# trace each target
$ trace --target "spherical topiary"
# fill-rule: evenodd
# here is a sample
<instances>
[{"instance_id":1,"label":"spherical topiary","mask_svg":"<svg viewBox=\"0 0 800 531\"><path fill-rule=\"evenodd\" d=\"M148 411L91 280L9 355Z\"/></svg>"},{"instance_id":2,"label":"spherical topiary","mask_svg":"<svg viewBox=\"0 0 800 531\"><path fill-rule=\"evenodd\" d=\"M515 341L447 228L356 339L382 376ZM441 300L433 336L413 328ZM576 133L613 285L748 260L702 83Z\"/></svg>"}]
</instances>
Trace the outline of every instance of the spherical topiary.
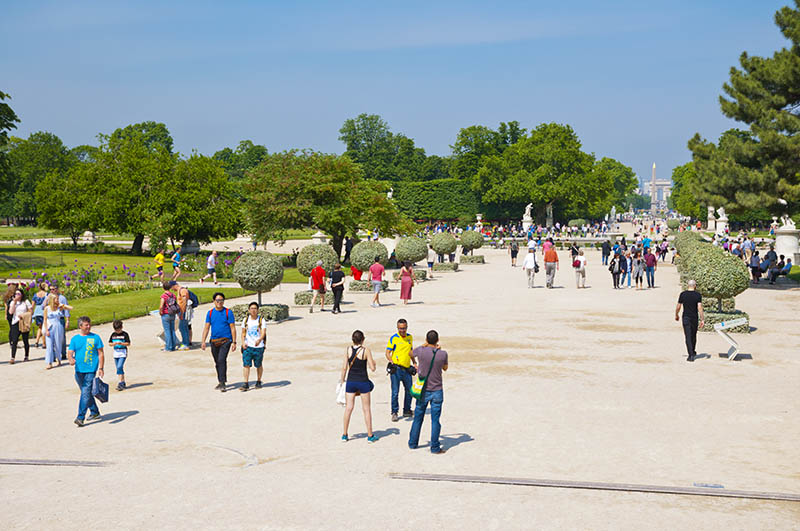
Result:
<instances>
[{"instance_id":1,"label":"spherical topiary","mask_svg":"<svg viewBox=\"0 0 800 531\"><path fill-rule=\"evenodd\" d=\"M581 218L576 218L578 219L573 219L568 221L568 226L571 227L581 227L586 224L586 220Z\"/></svg>"},{"instance_id":2,"label":"spherical topiary","mask_svg":"<svg viewBox=\"0 0 800 531\"><path fill-rule=\"evenodd\" d=\"M460 237L461 244L463 248L469 251L482 247L484 241L483 237L480 233L476 231L470 230L462 233Z\"/></svg>"},{"instance_id":3,"label":"spherical topiary","mask_svg":"<svg viewBox=\"0 0 800 531\"><path fill-rule=\"evenodd\" d=\"M233 278L243 289L261 292L267 292L282 282L284 270L281 260L276 256L271 253L264 251L251 251L243 254L236 262L233 268Z\"/></svg>"},{"instance_id":4,"label":"spherical topiary","mask_svg":"<svg viewBox=\"0 0 800 531\"><path fill-rule=\"evenodd\" d=\"M722 300L732 298L746 290L750 284L747 267L741 259L724 251L720 248L707 244L700 244L696 250L695 255L690 260L690 272L697 284L697 291L706 297L717 299L717 310L722 311Z\"/></svg>"},{"instance_id":5,"label":"spherical topiary","mask_svg":"<svg viewBox=\"0 0 800 531\"><path fill-rule=\"evenodd\" d=\"M361 271L366 271L375 262L375 258L378 257L381 264L385 265L388 261L388 251L385 245L379 242L371 241L362 241L354 246L351 252L350 259L352 265Z\"/></svg>"},{"instance_id":6,"label":"spherical topiary","mask_svg":"<svg viewBox=\"0 0 800 531\"><path fill-rule=\"evenodd\" d=\"M670 230L675 230L679 228L681 222L677 219L671 219L667 220L667 225Z\"/></svg>"},{"instance_id":7,"label":"spherical topiary","mask_svg":"<svg viewBox=\"0 0 800 531\"><path fill-rule=\"evenodd\" d=\"M458 243L452 234L448 233L438 233L433 236L431 240L431 245L437 254L450 254L456 251Z\"/></svg>"},{"instance_id":8,"label":"spherical topiary","mask_svg":"<svg viewBox=\"0 0 800 531\"><path fill-rule=\"evenodd\" d=\"M408 261L412 263L415 263L426 258L427 256L427 244L423 239L412 236L401 238L394 250L397 259L402 262Z\"/></svg>"},{"instance_id":9,"label":"spherical topiary","mask_svg":"<svg viewBox=\"0 0 800 531\"><path fill-rule=\"evenodd\" d=\"M300 251L297 257L297 267L299 272L304 276L309 276L312 269L316 266L318 261L322 260L324 269L328 271L332 270L334 265L339 261L336 253L330 245L326 244L313 244L305 247Z\"/></svg>"}]
</instances>

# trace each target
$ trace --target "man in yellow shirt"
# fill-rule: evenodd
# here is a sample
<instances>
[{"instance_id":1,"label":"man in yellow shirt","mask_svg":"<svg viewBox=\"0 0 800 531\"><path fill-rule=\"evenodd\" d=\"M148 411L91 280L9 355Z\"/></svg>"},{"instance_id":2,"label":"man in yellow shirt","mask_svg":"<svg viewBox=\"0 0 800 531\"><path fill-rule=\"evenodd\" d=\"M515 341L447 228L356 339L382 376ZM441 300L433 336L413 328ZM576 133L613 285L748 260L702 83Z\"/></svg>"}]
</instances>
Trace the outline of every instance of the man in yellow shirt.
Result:
<instances>
[{"instance_id":1,"label":"man in yellow shirt","mask_svg":"<svg viewBox=\"0 0 800 531\"><path fill-rule=\"evenodd\" d=\"M154 258L154 261L156 265L157 270L157 274L151 276L151 280L157 277L164 281L163 265L164 267L164 254L165 250L160 248Z\"/></svg>"},{"instance_id":2,"label":"man in yellow shirt","mask_svg":"<svg viewBox=\"0 0 800 531\"><path fill-rule=\"evenodd\" d=\"M413 362L411 357L412 345L412 336L407 333L408 325L406 320L401 318L397 322L397 334L391 335L386 348L386 358L390 362L391 392L391 414L393 423L398 421L399 405L398 401L400 384L402 382L405 391L404 398L403 417L412 417L411 398L412 377L416 372L416 364L412 373L411 367Z\"/></svg>"}]
</instances>

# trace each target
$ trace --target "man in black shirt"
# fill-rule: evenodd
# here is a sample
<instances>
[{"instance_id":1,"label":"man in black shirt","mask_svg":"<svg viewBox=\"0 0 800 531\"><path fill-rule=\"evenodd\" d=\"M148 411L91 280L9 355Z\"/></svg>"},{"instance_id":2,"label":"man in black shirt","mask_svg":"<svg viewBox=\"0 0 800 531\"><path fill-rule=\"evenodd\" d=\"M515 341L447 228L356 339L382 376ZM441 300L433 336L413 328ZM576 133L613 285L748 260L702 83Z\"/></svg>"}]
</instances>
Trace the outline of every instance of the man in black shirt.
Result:
<instances>
[{"instance_id":1,"label":"man in black shirt","mask_svg":"<svg viewBox=\"0 0 800 531\"><path fill-rule=\"evenodd\" d=\"M335 314L341 313L340 306L344 288L344 283L345 275L343 271L341 271L341 265L337 262L330 276L331 282L331 287L334 297L333 309L332 313Z\"/></svg>"},{"instance_id":2,"label":"man in black shirt","mask_svg":"<svg viewBox=\"0 0 800 531\"><path fill-rule=\"evenodd\" d=\"M681 308L683 306L683 312L682 321L688 355L686 361L693 362L696 356L696 341L698 326L702 328L704 324L704 316L702 304L702 296L696 290L696 281L690 279L687 283L687 289L680 294L675 312L675 320L678 321Z\"/></svg>"}]
</instances>

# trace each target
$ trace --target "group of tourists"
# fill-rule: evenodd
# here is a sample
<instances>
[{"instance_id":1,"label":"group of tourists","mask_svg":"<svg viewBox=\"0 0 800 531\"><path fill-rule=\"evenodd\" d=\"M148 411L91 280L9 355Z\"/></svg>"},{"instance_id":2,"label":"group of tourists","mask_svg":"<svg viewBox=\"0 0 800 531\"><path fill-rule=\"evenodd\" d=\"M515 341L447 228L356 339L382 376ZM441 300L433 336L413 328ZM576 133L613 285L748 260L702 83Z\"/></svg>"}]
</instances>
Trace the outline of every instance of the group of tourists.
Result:
<instances>
[{"instance_id":1,"label":"group of tourists","mask_svg":"<svg viewBox=\"0 0 800 531\"><path fill-rule=\"evenodd\" d=\"M429 405L431 410L431 427L430 450L433 454L445 454L440 441L442 407L443 403L443 371L448 370L448 353L439 346L439 336L436 330L428 331L422 346L413 349L413 337L408 331L408 321L401 318L396 322L397 332L389 338L385 352L391 389L390 411L392 422L397 422L402 418L413 418L408 441L409 449L417 449L423 422ZM372 443L378 440L372 429L371 396L374 384L370 381L368 371L375 372L376 366L371 350L364 345L365 337L362 331L356 329L351 336L352 344L346 348L338 384L345 386L346 399L341 440L345 442L349 441L349 426L356 397L360 395L367 433L367 441ZM400 408L399 397L401 384L404 389L402 414ZM411 408L415 385L418 392L414 412ZM416 384L412 381L415 374L418 380Z\"/></svg>"},{"instance_id":2,"label":"group of tourists","mask_svg":"<svg viewBox=\"0 0 800 531\"><path fill-rule=\"evenodd\" d=\"M612 284L614 289L621 289L634 287L638 290L645 289L644 282L646 278L647 289L655 288L655 276L658 266L658 257L664 263L669 247L666 238L659 244L653 241L647 234L637 233L629 248L624 237L619 241L612 243L607 240L602 243L601 248L602 264L607 265L612 277ZM630 285L633 279L634 286Z\"/></svg>"},{"instance_id":3,"label":"group of tourists","mask_svg":"<svg viewBox=\"0 0 800 531\"><path fill-rule=\"evenodd\" d=\"M759 284L762 276L766 276L769 283L774 285L778 277L788 275L791 271L793 265L791 257L787 257L776 253L774 244L770 244L768 250L762 254L757 248L755 238L740 234L738 238L724 237L714 237L712 243L733 255L743 260L750 270L752 284Z\"/></svg>"},{"instance_id":4,"label":"group of tourists","mask_svg":"<svg viewBox=\"0 0 800 531\"><path fill-rule=\"evenodd\" d=\"M71 307L65 297L60 292L57 284L40 283L37 292L33 295L32 300L28 300L27 291L23 285L13 282L8 284L6 292L3 297L5 315L9 326L9 341L11 349L11 358L9 363L14 365L20 339L22 340L25 361L29 360L31 346L30 341L31 328L36 327L35 343L32 347L45 349L46 368L49 369L67 359L66 344L66 330L69 325Z\"/></svg>"}]
</instances>

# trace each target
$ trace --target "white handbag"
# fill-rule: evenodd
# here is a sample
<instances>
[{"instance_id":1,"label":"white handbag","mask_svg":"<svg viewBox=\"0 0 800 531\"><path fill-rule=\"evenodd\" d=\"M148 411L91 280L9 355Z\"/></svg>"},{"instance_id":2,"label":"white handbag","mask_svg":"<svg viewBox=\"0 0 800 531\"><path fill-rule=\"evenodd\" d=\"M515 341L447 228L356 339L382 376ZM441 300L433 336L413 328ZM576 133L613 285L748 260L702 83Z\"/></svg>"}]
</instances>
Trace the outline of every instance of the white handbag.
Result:
<instances>
[{"instance_id":1,"label":"white handbag","mask_svg":"<svg viewBox=\"0 0 800 531\"><path fill-rule=\"evenodd\" d=\"M338 383L336 389L336 403L343 406L346 404L346 383Z\"/></svg>"}]
</instances>

